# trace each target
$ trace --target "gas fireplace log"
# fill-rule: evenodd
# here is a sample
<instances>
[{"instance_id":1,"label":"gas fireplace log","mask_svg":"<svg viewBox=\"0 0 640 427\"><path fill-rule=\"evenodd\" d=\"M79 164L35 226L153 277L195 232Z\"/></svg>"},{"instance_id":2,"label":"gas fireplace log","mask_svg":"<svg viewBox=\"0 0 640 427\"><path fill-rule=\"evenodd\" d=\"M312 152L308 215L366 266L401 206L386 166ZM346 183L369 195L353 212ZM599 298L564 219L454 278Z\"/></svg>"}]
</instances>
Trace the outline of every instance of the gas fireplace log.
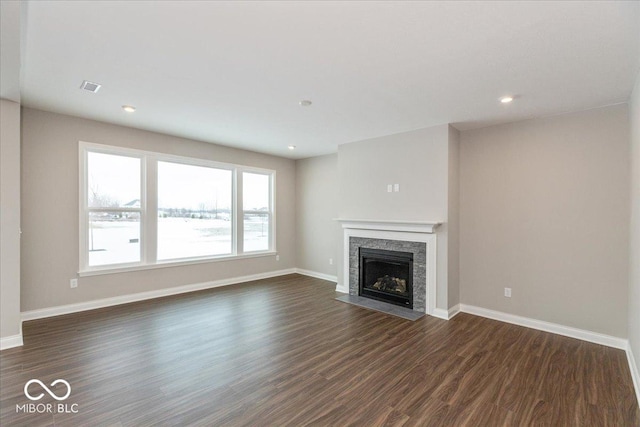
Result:
<instances>
[{"instance_id":1,"label":"gas fireplace log","mask_svg":"<svg viewBox=\"0 0 640 427\"><path fill-rule=\"evenodd\" d=\"M373 284L372 288L380 290L389 292L402 293L402 294L406 293L406 280L386 275L380 278Z\"/></svg>"}]
</instances>

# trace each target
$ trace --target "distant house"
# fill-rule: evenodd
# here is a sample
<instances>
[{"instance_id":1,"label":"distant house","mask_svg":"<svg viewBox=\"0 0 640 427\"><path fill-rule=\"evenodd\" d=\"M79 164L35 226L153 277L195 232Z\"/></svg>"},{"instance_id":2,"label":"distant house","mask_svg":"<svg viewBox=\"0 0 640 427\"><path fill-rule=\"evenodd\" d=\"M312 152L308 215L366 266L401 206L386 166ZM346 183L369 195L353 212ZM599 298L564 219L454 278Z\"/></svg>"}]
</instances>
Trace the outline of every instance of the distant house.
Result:
<instances>
[{"instance_id":1,"label":"distant house","mask_svg":"<svg viewBox=\"0 0 640 427\"><path fill-rule=\"evenodd\" d=\"M135 199L131 201L122 206L128 208L139 208L141 207L141 203L140 199Z\"/></svg>"}]
</instances>

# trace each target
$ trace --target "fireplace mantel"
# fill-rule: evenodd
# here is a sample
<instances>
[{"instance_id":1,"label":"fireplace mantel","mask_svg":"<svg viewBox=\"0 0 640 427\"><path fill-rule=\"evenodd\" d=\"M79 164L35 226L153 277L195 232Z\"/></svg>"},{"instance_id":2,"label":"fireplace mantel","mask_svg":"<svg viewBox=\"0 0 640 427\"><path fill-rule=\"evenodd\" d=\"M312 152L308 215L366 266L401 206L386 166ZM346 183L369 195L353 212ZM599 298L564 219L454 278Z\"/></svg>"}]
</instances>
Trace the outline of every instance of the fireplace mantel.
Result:
<instances>
[{"instance_id":1,"label":"fireplace mantel","mask_svg":"<svg viewBox=\"0 0 640 427\"><path fill-rule=\"evenodd\" d=\"M359 219L337 218L335 220L341 223L343 229L355 229L378 230L420 233L434 233L436 228L443 223L437 222L409 221L399 220L381 220Z\"/></svg>"},{"instance_id":2,"label":"fireplace mantel","mask_svg":"<svg viewBox=\"0 0 640 427\"><path fill-rule=\"evenodd\" d=\"M424 243L426 247L426 272L424 280L425 288L424 308L427 315L438 315L436 307L436 235L435 230L442 223L436 222L392 220L383 220L336 218L335 220L341 223L343 230L343 254L342 281L337 284L336 291L350 294L350 257L355 257L356 253L350 254L350 237L359 238ZM413 282L415 287L417 282Z\"/></svg>"}]
</instances>

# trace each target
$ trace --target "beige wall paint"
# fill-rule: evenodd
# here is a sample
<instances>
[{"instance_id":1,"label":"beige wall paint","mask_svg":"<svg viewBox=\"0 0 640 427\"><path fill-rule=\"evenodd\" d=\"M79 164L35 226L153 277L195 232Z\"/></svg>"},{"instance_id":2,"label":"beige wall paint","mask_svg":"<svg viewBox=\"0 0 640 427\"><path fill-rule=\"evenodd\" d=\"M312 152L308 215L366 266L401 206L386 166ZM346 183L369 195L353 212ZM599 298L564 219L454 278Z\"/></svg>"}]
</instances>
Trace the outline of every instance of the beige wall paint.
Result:
<instances>
[{"instance_id":1,"label":"beige wall paint","mask_svg":"<svg viewBox=\"0 0 640 427\"><path fill-rule=\"evenodd\" d=\"M459 142L460 134L458 130L449 125L448 134L449 132L448 189L448 256L447 260L448 266L448 308L453 307L460 303L459 280L459 172Z\"/></svg>"},{"instance_id":2,"label":"beige wall paint","mask_svg":"<svg viewBox=\"0 0 640 427\"><path fill-rule=\"evenodd\" d=\"M20 104L1 99L0 104L0 339L21 334L20 303Z\"/></svg>"},{"instance_id":3,"label":"beige wall paint","mask_svg":"<svg viewBox=\"0 0 640 427\"><path fill-rule=\"evenodd\" d=\"M631 227L629 260L630 264L629 277L629 290L628 301L629 305L628 314L628 335L631 348L637 364L637 372L640 372L640 73L636 80L635 87L631 97L629 113L630 123L631 157Z\"/></svg>"},{"instance_id":4,"label":"beige wall paint","mask_svg":"<svg viewBox=\"0 0 640 427\"><path fill-rule=\"evenodd\" d=\"M337 276L337 251L341 241L341 227L335 219L338 215L338 199L337 154L298 160L296 164L296 213L297 267L308 270L332 276ZM329 258L333 259L333 264L329 265Z\"/></svg>"},{"instance_id":5,"label":"beige wall paint","mask_svg":"<svg viewBox=\"0 0 640 427\"><path fill-rule=\"evenodd\" d=\"M461 132L460 160L461 172L461 239L460 278L462 303L620 337L627 337L627 304L629 217L629 142L627 105L618 106ZM503 297L503 287L513 288L513 298Z\"/></svg>"},{"instance_id":6,"label":"beige wall paint","mask_svg":"<svg viewBox=\"0 0 640 427\"><path fill-rule=\"evenodd\" d=\"M26 311L184 285L278 270L295 267L295 161L232 148L47 112L23 108L22 195L22 311ZM80 278L78 289L70 289L69 280L75 277L79 267L78 254L78 144L79 140L91 142L272 169L276 170L277 247L281 261L276 261L274 256L200 264Z\"/></svg>"},{"instance_id":7,"label":"beige wall paint","mask_svg":"<svg viewBox=\"0 0 640 427\"><path fill-rule=\"evenodd\" d=\"M448 249L449 147L449 125L443 125L434 127L341 145L338 152L339 217L349 219L436 221L445 223L437 230L437 307L447 309L449 302L447 285L448 281ZM400 184L400 192L387 193L387 184ZM340 263L338 273L339 277L344 266Z\"/></svg>"},{"instance_id":8,"label":"beige wall paint","mask_svg":"<svg viewBox=\"0 0 640 427\"><path fill-rule=\"evenodd\" d=\"M348 218L394 220L398 219L424 221L445 219L447 213L448 125L434 127L341 145L338 152L338 168L341 202L339 208L340 217ZM387 186L391 183L400 183L400 192L387 193Z\"/></svg>"}]
</instances>

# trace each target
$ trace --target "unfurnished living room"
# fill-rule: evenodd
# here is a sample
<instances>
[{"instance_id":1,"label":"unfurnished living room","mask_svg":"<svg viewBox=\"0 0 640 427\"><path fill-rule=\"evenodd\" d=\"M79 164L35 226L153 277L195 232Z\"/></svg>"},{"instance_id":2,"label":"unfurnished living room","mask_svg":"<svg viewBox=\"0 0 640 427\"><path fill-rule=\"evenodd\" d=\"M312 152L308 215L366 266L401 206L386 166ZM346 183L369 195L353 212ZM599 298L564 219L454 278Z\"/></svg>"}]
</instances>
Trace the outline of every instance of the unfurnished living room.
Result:
<instances>
[{"instance_id":1,"label":"unfurnished living room","mask_svg":"<svg viewBox=\"0 0 640 427\"><path fill-rule=\"evenodd\" d=\"M1 0L0 199L0 426L513 426L640 427L640 1L69 1Z\"/></svg>"}]
</instances>

